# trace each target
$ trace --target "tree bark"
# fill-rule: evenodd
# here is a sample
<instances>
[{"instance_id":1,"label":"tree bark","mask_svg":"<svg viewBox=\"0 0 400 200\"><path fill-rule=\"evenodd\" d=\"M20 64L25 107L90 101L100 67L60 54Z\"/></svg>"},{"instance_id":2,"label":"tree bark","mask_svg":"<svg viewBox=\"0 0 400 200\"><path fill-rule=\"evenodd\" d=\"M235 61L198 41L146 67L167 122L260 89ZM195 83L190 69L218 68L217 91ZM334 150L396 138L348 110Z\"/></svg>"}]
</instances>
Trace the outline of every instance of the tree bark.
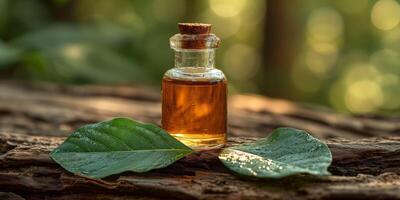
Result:
<instances>
[{"instance_id":1,"label":"tree bark","mask_svg":"<svg viewBox=\"0 0 400 200\"><path fill-rule=\"evenodd\" d=\"M149 88L126 86L58 86L43 84L30 84L7 82L1 82L0 87L0 199L191 199L400 199L400 121L398 117L387 118L372 116L350 116L336 113L323 108L297 104L287 101L252 95L232 96L229 101L229 145L253 141L256 137L267 136L272 129L283 126L297 127L308 131L328 144L333 154L333 162L329 170L332 176L318 177L306 175L299 175L281 179L256 179L234 175L221 164L217 157L218 151L203 152L191 155L166 168L141 174L129 172L111 176L101 180L94 180L72 174L64 170L49 158L48 153L63 141L68 134L79 126L104 120L118 116L127 116L146 122L159 123L160 115L159 93Z\"/></svg>"},{"instance_id":2,"label":"tree bark","mask_svg":"<svg viewBox=\"0 0 400 200\"><path fill-rule=\"evenodd\" d=\"M217 157L219 151L202 152L186 157L166 168L141 174L129 172L111 176L101 180L94 180L68 173L52 161L48 156L49 152L63 141L64 137L47 137L0 133L0 148L3 153L0 158L0 189L27 199L63 199L80 198L84 199L103 198L125 198L162 199L166 198L177 199L250 199L254 198L305 199L313 199L352 198L375 199L380 196L389 199L400 199L400 138L374 138L355 140L335 139L327 141L333 155L333 162L329 170L334 175L325 177L316 177L305 175L294 176L282 179L259 179L242 177L234 175L220 163ZM254 138L246 138L232 137L229 141L229 146L254 140Z\"/></svg>"},{"instance_id":3,"label":"tree bark","mask_svg":"<svg viewBox=\"0 0 400 200\"><path fill-rule=\"evenodd\" d=\"M263 57L264 59L262 73L259 74L259 84L263 85L262 92L269 96L292 97L294 96L286 91L293 91L293 84L291 84L290 74L299 52L301 52L301 48L304 35L304 27L306 26L299 16L299 7L304 6L304 1L292 0L281 0L277 1L267 1L267 9L265 14L264 27ZM277 88L276 83L280 83Z\"/></svg>"},{"instance_id":4,"label":"tree bark","mask_svg":"<svg viewBox=\"0 0 400 200\"><path fill-rule=\"evenodd\" d=\"M117 116L131 117L145 122L160 123L161 107L159 100L160 92L152 88L125 86L70 86L70 87L39 84L0 82L0 132L7 132L22 133L32 135L42 135L65 136L75 129L87 123L93 123ZM323 139L338 137L351 139L355 138L389 136L400 136L400 117L352 116L336 113L328 109L315 106L298 104L284 100L275 99L254 95L238 95L231 97L228 103L229 131L230 136L250 136L254 137L267 136L270 131L278 127L287 126L298 128L308 131L316 137Z\"/></svg>"}]
</instances>

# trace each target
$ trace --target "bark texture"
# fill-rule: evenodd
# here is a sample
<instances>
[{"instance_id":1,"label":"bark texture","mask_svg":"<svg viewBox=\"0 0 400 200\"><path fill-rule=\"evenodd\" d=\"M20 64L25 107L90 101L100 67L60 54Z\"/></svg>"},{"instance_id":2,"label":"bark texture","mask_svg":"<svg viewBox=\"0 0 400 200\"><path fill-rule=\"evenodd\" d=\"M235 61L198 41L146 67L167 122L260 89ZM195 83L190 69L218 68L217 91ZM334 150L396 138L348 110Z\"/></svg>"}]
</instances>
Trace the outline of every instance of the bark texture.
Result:
<instances>
[{"instance_id":1,"label":"bark texture","mask_svg":"<svg viewBox=\"0 0 400 200\"><path fill-rule=\"evenodd\" d=\"M0 199L185 199L400 199L400 119L395 117L387 118L372 116L347 116L314 106L302 105L255 95L241 95L231 97L229 104L229 145L252 141L256 137L265 136L275 127L290 126L307 130L317 137L326 141L333 154L333 162L329 170L333 176L317 177L300 175L277 180L271 179L252 179L233 175L218 161L218 151L203 152L189 156L166 168L147 173L139 174L130 172L112 176L101 180L92 180L77 176L67 172L57 165L49 158L48 153L64 140L69 132L82 125L99 121L118 116L125 116L148 122L159 123L160 115L159 93L142 87L120 86L116 87L104 86L80 86L68 87L40 84L35 85L3 81L0 85Z\"/></svg>"}]
</instances>

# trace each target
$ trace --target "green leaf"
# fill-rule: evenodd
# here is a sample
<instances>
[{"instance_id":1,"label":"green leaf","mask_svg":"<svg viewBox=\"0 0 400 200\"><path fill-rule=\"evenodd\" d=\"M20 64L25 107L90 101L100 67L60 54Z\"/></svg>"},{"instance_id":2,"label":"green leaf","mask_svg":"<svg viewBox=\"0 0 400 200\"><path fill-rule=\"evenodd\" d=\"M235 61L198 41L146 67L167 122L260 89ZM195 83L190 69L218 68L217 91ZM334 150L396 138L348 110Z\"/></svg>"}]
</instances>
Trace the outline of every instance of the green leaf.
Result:
<instances>
[{"instance_id":1,"label":"green leaf","mask_svg":"<svg viewBox=\"0 0 400 200\"><path fill-rule=\"evenodd\" d=\"M47 80L61 82L86 83L104 83L111 84L124 82L151 83L154 76L150 68L143 67L138 60L133 59L128 55L123 53L130 44L135 42L137 37L132 33L124 28L117 26L104 24L95 26L83 25L74 25L64 24L62 25L50 26L46 28L30 32L12 40L10 44L14 46L25 50L24 63L18 75L29 77L33 79ZM31 62L30 54L39 54L45 61L40 63Z\"/></svg>"},{"instance_id":2,"label":"green leaf","mask_svg":"<svg viewBox=\"0 0 400 200\"><path fill-rule=\"evenodd\" d=\"M11 44L17 47L28 49L54 50L54 49L62 47L69 44L95 44L98 46L104 46L110 48L116 48L124 46L128 43L132 42L131 38L133 37L131 33L124 29L120 28L117 26L97 26L81 25L61 24L50 26L43 29L35 30L22 35L12 40Z\"/></svg>"},{"instance_id":3,"label":"green leaf","mask_svg":"<svg viewBox=\"0 0 400 200\"><path fill-rule=\"evenodd\" d=\"M329 175L327 169L332 160L332 156L328 146L304 131L292 128L278 128L268 137L260 139L254 142L231 147L224 149L219 156L219 158L225 166L235 172L243 175L252 176L263 178L278 178L301 173L306 173L316 175Z\"/></svg>"},{"instance_id":4,"label":"green leaf","mask_svg":"<svg viewBox=\"0 0 400 200\"><path fill-rule=\"evenodd\" d=\"M16 62L19 61L22 51L16 48L9 46L5 44L0 40L0 69Z\"/></svg>"},{"instance_id":5,"label":"green leaf","mask_svg":"<svg viewBox=\"0 0 400 200\"><path fill-rule=\"evenodd\" d=\"M116 118L111 120L84 126L78 129L74 132L57 148L50 154L51 158L65 169L73 173L96 178L100 178L126 171L145 172L154 169L166 167L183 157L193 152L190 148L186 146L155 125L141 123L125 118Z\"/></svg>"}]
</instances>

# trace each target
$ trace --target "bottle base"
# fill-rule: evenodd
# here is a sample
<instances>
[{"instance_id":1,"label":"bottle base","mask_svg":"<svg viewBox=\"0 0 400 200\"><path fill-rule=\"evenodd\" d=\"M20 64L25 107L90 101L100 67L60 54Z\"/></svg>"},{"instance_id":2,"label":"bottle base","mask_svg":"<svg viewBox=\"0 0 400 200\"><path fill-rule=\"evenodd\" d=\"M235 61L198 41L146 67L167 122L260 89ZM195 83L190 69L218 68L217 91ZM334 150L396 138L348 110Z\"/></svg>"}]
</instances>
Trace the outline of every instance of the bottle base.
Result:
<instances>
[{"instance_id":1,"label":"bottle base","mask_svg":"<svg viewBox=\"0 0 400 200\"><path fill-rule=\"evenodd\" d=\"M225 134L218 135L204 134L170 134L178 140L196 151L199 151L216 149L220 148L224 146L226 142L226 138Z\"/></svg>"}]
</instances>

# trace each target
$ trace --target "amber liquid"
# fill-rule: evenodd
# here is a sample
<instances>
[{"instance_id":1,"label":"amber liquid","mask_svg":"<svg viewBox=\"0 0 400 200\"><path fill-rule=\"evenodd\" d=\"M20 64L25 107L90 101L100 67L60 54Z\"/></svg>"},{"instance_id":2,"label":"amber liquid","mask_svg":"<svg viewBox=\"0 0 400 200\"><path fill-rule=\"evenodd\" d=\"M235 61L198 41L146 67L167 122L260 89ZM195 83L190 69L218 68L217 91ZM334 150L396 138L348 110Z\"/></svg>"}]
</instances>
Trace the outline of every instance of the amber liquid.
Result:
<instances>
[{"instance_id":1,"label":"amber liquid","mask_svg":"<svg viewBox=\"0 0 400 200\"><path fill-rule=\"evenodd\" d=\"M225 80L211 81L200 81L176 80L165 77L162 83L162 127L179 140L185 144L195 149L204 149L222 147L226 140L227 122L227 93Z\"/></svg>"}]
</instances>

